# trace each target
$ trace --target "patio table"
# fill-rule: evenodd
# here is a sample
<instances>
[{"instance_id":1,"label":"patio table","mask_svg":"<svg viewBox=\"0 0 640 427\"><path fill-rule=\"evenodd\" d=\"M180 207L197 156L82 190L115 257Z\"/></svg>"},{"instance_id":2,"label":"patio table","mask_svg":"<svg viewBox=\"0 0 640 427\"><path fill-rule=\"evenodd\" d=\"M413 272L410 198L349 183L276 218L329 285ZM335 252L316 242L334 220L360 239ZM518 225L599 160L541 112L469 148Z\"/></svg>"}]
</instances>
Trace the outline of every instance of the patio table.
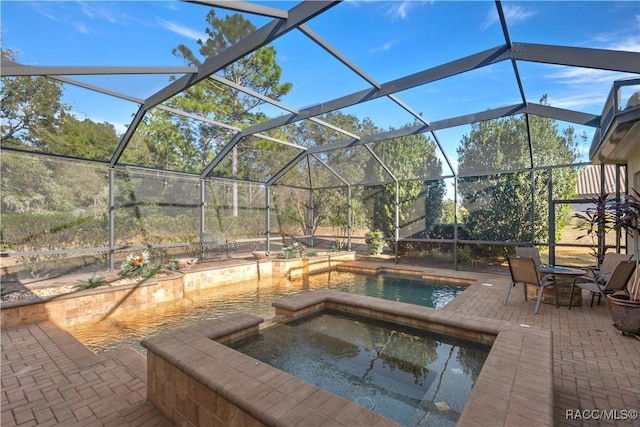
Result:
<instances>
[{"instance_id":1,"label":"patio table","mask_svg":"<svg viewBox=\"0 0 640 427\"><path fill-rule=\"evenodd\" d=\"M566 267L541 265L537 267L538 274L540 278L546 275L553 274L556 279L556 285L558 293L558 304L562 306L568 306L571 292L571 285L574 279L579 276L583 276L588 274L587 270ZM553 287L548 287L544 289L541 303L555 304L555 295ZM527 286L527 297L535 300L538 296L538 287ZM581 292L574 293L572 306L581 306L582 302L582 296Z\"/></svg>"}]
</instances>

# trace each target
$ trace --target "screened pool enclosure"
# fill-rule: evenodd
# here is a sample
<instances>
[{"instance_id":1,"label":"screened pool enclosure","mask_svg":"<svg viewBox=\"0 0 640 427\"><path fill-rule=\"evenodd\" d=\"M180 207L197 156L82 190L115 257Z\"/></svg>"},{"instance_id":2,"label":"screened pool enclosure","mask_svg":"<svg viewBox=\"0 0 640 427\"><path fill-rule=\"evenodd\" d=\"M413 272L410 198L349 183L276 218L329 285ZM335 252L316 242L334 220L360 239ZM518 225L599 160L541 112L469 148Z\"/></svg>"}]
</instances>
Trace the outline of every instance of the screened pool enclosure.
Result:
<instances>
[{"instance_id":1,"label":"screened pool enclosure","mask_svg":"<svg viewBox=\"0 0 640 427\"><path fill-rule=\"evenodd\" d=\"M241 2L189 1L4 2L2 9L2 273L34 277L115 268L128 254L147 249L158 257L197 257L202 234L219 232L238 243L238 257L257 250L276 252L297 241L314 251L351 250L367 255L366 234L378 230L386 241L385 253L405 260L452 268L481 269L497 267L516 246L538 246L550 264L591 265L595 242L585 236L587 225L573 216L588 209L599 194L618 199L640 182L640 49L638 11L635 2L361 2L355 1ZM615 8L625 9L577 31L565 21ZM606 233L606 246L625 251L626 235L613 231ZM597 36L617 30L615 42ZM36 42L28 32L41 30Z\"/></svg>"}]
</instances>

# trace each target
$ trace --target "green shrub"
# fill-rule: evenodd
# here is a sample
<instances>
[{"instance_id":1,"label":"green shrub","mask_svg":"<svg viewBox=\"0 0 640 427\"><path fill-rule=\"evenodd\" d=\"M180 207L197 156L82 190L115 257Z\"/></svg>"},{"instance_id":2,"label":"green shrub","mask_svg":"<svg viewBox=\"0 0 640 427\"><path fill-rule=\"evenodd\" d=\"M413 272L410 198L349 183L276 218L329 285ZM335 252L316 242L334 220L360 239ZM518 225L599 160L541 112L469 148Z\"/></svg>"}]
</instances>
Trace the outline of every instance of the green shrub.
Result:
<instances>
[{"instance_id":1,"label":"green shrub","mask_svg":"<svg viewBox=\"0 0 640 427\"><path fill-rule=\"evenodd\" d=\"M299 258L302 257L305 252L305 246L298 242L295 242L290 245L284 248L283 247L284 257L287 259Z\"/></svg>"},{"instance_id":2,"label":"green shrub","mask_svg":"<svg viewBox=\"0 0 640 427\"><path fill-rule=\"evenodd\" d=\"M82 290L95 288L103 285L107 284L105 278L98 276L97 277L95 273L91 278L85 280L79 281L77 286L75 287Z\"/></svg>"},{"instance_id":3,"label":"green shrub","mask_svg":"<svg viewBox=\"0 0 640 427\"><path fill-rule=\"evenodd\" d=\"M369 250L369 254L373 255L377 255L382 253L385 244L384 233L380 230L373 230L365 233L365 242L368 246Z\"/></svg>"}]
</instances>

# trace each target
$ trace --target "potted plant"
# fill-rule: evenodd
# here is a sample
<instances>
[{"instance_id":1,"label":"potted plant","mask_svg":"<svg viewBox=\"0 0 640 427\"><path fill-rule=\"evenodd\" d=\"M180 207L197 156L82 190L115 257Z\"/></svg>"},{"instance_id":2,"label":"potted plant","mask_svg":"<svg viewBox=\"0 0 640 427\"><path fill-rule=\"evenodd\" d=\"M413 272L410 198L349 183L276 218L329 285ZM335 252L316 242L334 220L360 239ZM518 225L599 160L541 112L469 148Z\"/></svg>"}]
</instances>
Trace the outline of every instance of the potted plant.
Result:
<instances>
[{"instance_id":1,"label":"potted plant","mask_svg":"<svg viewBox=\"0 0 640 427\"><path fill-rule=\"evenodd\" d=\"M640 254L640 193L637 189L632 189L632 193L627 195L621 202L616 204L614 208L616 217L614 228L626 230L628 236L633 238L634 246L634 258L636 262L636 267L635 272L628 287L629 291L629 295L612 295L608 296L609 306L614 325L620 332L640 335L640 274L639 270Z\"/></svg>"},{"instance_id":2,"label":"potted plant","mask_svg":"<svg viewBox=\"0 0 640 427\"><path fill-rule=\"evenodd\" d=\"M611 211L613 199L609 199L608 194L601 194L603 195L587 199L596 206L587 208L584 212L575 213L574 217L582 221L577 228L587 233L576 238L579 240L585 237L590 237L592 254L596 259L596 266L600 268L606 251L605 240L606 233L610 230L615 221L615 217Z\"/></svg>"}]
</instances>

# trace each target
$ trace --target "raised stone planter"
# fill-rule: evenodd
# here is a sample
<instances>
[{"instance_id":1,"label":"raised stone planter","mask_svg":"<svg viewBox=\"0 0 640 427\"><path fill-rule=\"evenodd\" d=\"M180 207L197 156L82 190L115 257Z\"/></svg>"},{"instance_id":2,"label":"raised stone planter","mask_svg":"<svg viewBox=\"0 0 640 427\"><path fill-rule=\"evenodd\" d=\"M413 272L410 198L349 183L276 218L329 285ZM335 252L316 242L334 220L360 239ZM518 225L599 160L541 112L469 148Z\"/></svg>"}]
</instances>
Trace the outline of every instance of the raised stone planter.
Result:
<instances>
[{"instance_id":1,"label":"raised stone planter","mask_svg":"<svg viewBox=\"0 0 640 427\"><path fill-rule=\"evenodd\" d=\"M50 319L63 327L101 320L110 313L119 313L144 309L162 302L177 300L203 289L249 280L260 280L270 276L285 277L298 277L304 274L330 270L342 263L355 260L355 252L333 254L304 259L287 260L283 259L267 259L257 262L248 260L240 261L233 265L203 270L193 269L177 272L170 276L145 280L136 283L103 288L89 289L51 297L5 302L1 303L0 315L3 328L33 323ZM188 264L185 258L185 265L194 265Z\"/></svg>"}]
</instances>

